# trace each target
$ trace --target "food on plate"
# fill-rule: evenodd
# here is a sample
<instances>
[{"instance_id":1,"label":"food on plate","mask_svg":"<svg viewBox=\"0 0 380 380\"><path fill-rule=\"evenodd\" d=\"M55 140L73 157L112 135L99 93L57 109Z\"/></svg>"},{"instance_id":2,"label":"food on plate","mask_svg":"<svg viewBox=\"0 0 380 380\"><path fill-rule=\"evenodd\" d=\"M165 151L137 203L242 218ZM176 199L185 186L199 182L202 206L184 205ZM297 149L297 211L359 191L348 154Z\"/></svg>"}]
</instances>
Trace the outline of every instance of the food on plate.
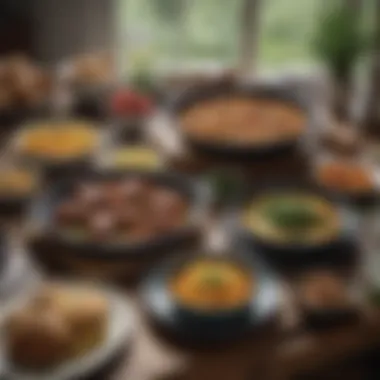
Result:
<instances>
[{"instance_id":1,"label":"food on plate","mask_svg":"<svg viewBox=\"0 0 380 380\"><path fill-rule=\"evenodd\" d=\"M120 89L113 94L111 98L111 110L115 115L123 117L139 117L148 115L152 111L153 105L152 100L147 96L135 91L127 89Z\"/></svg>"},{"instance_id":2,"label":"food on plate","mask_svg":"<svg viewBox=\"0 0 380 380\"><path fill-rule=\"evenodd\" d=\"M199 259L186 264L172 279L169 286L172 293L179 303L187 308L209 311L216 311L232 309L241 307L247 304L252 292L253 282L252 276L242 267L238 264L227 260Z\"/></svg>"},{"instance_id":3,"label":"food on plate","mask_svg":"<svg viewBox=\"0 0 380 380\"><path fill-rule=\"evenodd\" d=\"M230 143L246 145L253 144L271 143L284 140L288 141L299 137L305 131L306 115L299 109L282 101L253 98L241 95L225 96L199 102L182 112L180 116L180 122L185 133L197 140L224 143Z\"/></svg>"},{"instance_id":4,"label":"food on plate","mask_svg":"<svg viewBox=\"0 0 380 380\"><path fill-rule=\"evenodd\" d=\"M98 140L98 135L91 125L84 122L78 121L47 122L48 121L31 126L23 131L19 137L19 149L22 154L33 157L50 160L57 160L74 159L91 154L96 148Z\"/></svg>"},{"instance_id":5,"label":"food on plate","mask_svg":"<svg viewBox=\"0 0 380 380\"><path fill-rule=\"evenodd\" d=\"M301 300L305 307L309 309L338 309L345 308L352 305L352 301L348 293L346 285L342 279L333 273L322 271L310 274L304 277L301 282L299 291Z\"/></svg>"},{"instance_id":6,"label":"food on plate","mask_svg":"<svg viewBox=\"0 0 380 380\"><path fill-rule=\"evenodd\" d=\"M340 228L340 216L337 210L333 204L323 198L316 195L303 193L276 193L258 197L252 202L242 216L244 226L260 239L278 244L318 244L333 240L337 235Z\"/></svg>"},{"instance_id":7,"label":"food on plate","mask_svg":"<svg viewBox=\"0 0 380 380\"><path fill-rule=\"evenodd\" d=\"M55 223L59 231L84 238L92 239L109 242L122 241L137 241L156 236L162 233L167 233L183 226L187 222L188 208L187 199L177 191L171 188L160 185L146 179L130 177L116 180L95 181L79 184L72 191L57 207L55 211Z\"/></svg>"},{"instance_id":8,"label":"food on plate","mask_svg":"<svg viewBox=\"0 0 380 380\"><path fill-rule=\"evenodd\" d=\"M71 287L59 286L55 284L42 289L24 306L9 316L6 328L9 359L16 365L30 369L41 370L51 368L69 360L85 354L99 346L105 338L107 331L109 307L108 301L104 295L91 290Z\"/></svg>"},{"instance_id":9,"label":"food on plate","mask_svg":"<svg viewBox=\"0 0 380 380\"><path fill-rule=\"evenodd\" d=\"M159 167L160 163L160 159L158 155L155 151L148 147L142 146L130 146L123 148L121 148L112 153L111 161L111 165L120 168L125 168L146 169L155 168Z\"/></svg>"},{"instance_id":10,"label":"food on plate","mask_svg":"<svg viewBox=\"0 0 380 380\"><path fill-rule=\"evenodd\" d=\"M30 172L22 169L14 168L8 168L4 169L0 169L0 196L10 197L14 197L25 196L29 195L36 189L37 185L37 181L35 176Z\"/></svg>"},{"instance_id":11,"label":"food on plate","mask_svg":"<svg viewBox=\"0 0 380 380\"><path fill-rule=\"evenodd\" d=\"M15 109L22 107L31 107L36 106L47 100L52 88L50 75L44 70L38 66L28 58L23 56L15 55L4 58L0 62L0 110Z\"/></svg>"},{"instance_id":12,"label":"food on plate","mask_svg":"<svg viewBox=\"0 0 380 380\"><path fill-rule=\"evenodd\" d=\"M317 171L317 179L320 184L325 187L332 190L345 193L356 193L356 194L372 192L375 186L371 173L368 169L359 164L340 161L333 161L331 162L327 162L318 166Z\"/></svg>"}]
</instances>

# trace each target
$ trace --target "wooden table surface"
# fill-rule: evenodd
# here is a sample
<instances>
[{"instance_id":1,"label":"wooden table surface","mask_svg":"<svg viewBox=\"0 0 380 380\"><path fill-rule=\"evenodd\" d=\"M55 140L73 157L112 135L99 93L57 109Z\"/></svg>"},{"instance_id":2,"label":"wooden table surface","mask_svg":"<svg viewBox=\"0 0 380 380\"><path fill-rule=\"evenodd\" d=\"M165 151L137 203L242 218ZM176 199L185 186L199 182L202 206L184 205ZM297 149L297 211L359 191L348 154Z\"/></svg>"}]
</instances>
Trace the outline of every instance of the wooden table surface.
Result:
<instances>
[{"instance_id":1,"label":"wooden table surface","mask_svg":"<svg viewBox=\"0 0 380 380\"><path fill-rule=\"evenodd\" d=\"M125 295L133 302L137 325L135 340L126 351L107 372L98 376L98 380L154 380L158 379L187 380L272 380L291 380L300 375L314 373L327 369L329 376L322 372L321 379L333 378L333 367L366 350L380 344L380 312L363 307L362 316L357 323L329 331L313 332L306 329L303 325L291 291L293 279L283 276L283 300L278 318L244 337L241 341L230 343L222 348L190 347L175 340L170 334L154 324L146 313L135 290L129 286L125 288ZM373 233L373 214L363 219L362 226L363 236ZM349 368L349 375L344 379L363 379L363 371ZM295 173L299 170L306 170L304 165L295 166ZM344 368L350 367L344 366L338 370L341 375ZM372 247L363 247L367 250L372 249L377 244ZM360 261L358 270L363 269ZM265 163L261 169L266 172ZM172 148L166 147L166 152Z\"/></svg>"}]
</instances>

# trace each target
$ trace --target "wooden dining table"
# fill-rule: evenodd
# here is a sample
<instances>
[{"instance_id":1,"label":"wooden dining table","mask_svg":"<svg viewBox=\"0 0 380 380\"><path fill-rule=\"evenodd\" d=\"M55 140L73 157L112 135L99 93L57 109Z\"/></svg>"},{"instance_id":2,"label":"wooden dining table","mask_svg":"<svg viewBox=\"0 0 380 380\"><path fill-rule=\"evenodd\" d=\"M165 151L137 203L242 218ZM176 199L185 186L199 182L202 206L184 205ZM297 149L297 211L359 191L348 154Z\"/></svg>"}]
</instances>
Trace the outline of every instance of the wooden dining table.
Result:
<instances>
[{"instance_id":1,"label":"wooden dining table","mask_svg":"<svg viewBox=\"0 0 380 380\"><path fill-rule=\"evenodd\" d=\"M140 298L137 283L118 283L133 306L136 323L136 331L133 342L100 373L95 375L93 379L106 380L268 380L317 379L365 379L368 374L368 368L364 353L373 352L380 344L380 310L370 305L364 300L360 307L360 318L351 324L317 332L305 326L295 295L296 276L289 273L282 273L279 277L282 295L278 315L237 341L229 342L221 346L196 346L180 341L150 316ZM279 173L284 174L286 178L308 175L310 156L302 152L293 153L287 157L280 157L269 161L261 160L255 164L251 164L243 171L247 179L262 179L266 175ZM162 132L150 135L150 142L159 150L164 152L169 167L193 174L200 173L213 167L212 163L208 162L187 152L182 152L170 136ZM365 287L363 272L370 263L367 253L377 248L375 225L376 212L369 212L361 217L360 227L361 241L360 257L351 275L353 281L357 281L358 287ZM16 240L22 240L17 220L10 228ZM39 272L39 268L31 259L31 270Z\"/></svg>"}]
</instances>

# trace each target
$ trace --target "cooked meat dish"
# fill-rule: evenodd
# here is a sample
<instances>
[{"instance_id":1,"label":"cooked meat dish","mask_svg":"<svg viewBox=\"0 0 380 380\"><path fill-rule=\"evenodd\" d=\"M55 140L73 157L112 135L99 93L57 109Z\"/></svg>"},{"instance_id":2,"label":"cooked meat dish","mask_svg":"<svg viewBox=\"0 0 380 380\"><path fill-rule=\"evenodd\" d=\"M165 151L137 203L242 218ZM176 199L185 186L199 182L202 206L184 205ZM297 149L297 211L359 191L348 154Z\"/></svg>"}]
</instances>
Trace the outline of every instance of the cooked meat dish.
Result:
<instances>
[{"instance_id":1,"label":"cooked meat dish","mask_svg":"<svg viewBox=\"0 0 380 380\"><path fill-rule=\"evenodd\" d=\"M103 241L138 241L170 232L181 227L186 223L188 212L188 203L185 197L178 192L171 188L156 184L152 181L136 178L127 178L118 180L96 181L79 184L67 198L63 199L57 208L55 215L56 225L61 230L81 237Z\"/></svg>"}]
</instances>

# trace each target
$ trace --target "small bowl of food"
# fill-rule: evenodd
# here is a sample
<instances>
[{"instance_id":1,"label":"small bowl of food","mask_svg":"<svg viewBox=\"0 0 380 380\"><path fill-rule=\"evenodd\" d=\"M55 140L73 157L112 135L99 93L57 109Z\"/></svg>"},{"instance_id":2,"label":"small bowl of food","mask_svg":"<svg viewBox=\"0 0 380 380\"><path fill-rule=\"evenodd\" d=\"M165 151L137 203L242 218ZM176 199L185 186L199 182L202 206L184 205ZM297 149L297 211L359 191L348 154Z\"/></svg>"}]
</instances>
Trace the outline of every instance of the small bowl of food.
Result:
<instances>
[{"instance_id":1,"label":"small bowl of food","mask_svg":"<svg viewBox=\"0 0 380 380\"><path fill-rule=\"evenodd\" d=\"M7 375L19 379L47 379L51 380L58 379L67 380L95 374L95 372L110 362L130 341L133 329L131 308L124 299L110 291L82 284L76 284L50 283L38 288L25 300L8 312L3 321L5 328L5 343L4 348Z\"/></svg>"},{"instance_id":2,"label":"small bowl of food","mask_svg":"<svg viewBox=\"0 0 380 380\"><path fill-rule=\"evenodd\" d=\"M243 256L237 257L206 255L193 255L184 259L172 261L167 265L153 272L144 283L142 294L149 311L158 321L168 328L188 339L200 341L222 341L235 338L274 317L278 308L279 294L279 289L275 280L259 266L255 267L249 259Z\"/></svg>"},{"instance_id":3,"label":"small bowl of food","mask_svg":"<svg viewBox=\"0 0 380 380\"><path fill-rule=\"evenodd\" d=\"M112 89L115 78L115 68L113 59L109 54L102 52L96 52L94 53L82 54L73 58L62 66L62 76L69 86L72 106L72 113L77 117L82 118L82 117L103 122L107 119L108 114L107 109L107 100Z\"/></svg>"},{"instance_id":4,"label":"small bowl of food","mask_svg":"<svg viewBox=\"0 0 380 380\"><path fill-rule=\"evenodd\" d=\"M34 123L27 126L16 135L14 145L15 151L26 163L37 167L45 171L47 176L57 174L57 175L70 174L78 170L83 170L90 166L95 155L101 144L101 136L93 124L79 120L67 120L63 121L55 120Z\"/></svg>"},{"instance_id":5,"label":"small bowl of food","mask_svg":"<svg viewBox=\"0 0 380 380\"><path fill-rule=\"evenodd\" d=\"M188 145L196 152L210 156L232 159L255 158L264 156L282 154L295 149L307 132L308 116L305 107L294 95L281 89L268 86L244 86L236 84L229 84L225 86L210 86L206 88L199 88L186 92L175 101L171 108L174 119L178 124L178 128Z\"/></svg>"},{"instance_id":6,"label":"small bowl of food","mask_svg":"<svg viewBox=\"0 0 380 380\"><path fill-rule=\"evenodd\" d=\"M189 262L179 268L169 281L169 289L177 306L177 312L183 323L191 325L195 323L204 325L206 328L222 322L225 328L230 324L244 327L250 320L250 316L249 311L251 298L253 298L257 290L257 285L250 270L237 262L230 260L226 260L206 257Z\"/></svg>"},{"instance_id":7,"label":"small bowl of food","mask_svg":"<svg viewBox=\"0 0 380 380\"><path fill-rule=\"evenodd\" d=\"M143 145L126 145L117 148L105 156L100 164L100 166L118 170L158 170L162 168L163 164L161 157L155 150L150 147Z\"/></svg>"},{"instance_id":8,"label":"small bowl of food","mask_svg":"<svg viewBox=\"0 0 380 380\"><path fill-rule=\"evenodd\" d=\"M302 311L303 310L306 324L311 327L327 327L355 321L359 316L359 310L357 302L350 291L349 287L346 280L337 274L327 271L319 271L304 275L298 282L296 291Z\"/></svg>"},{"instance_id":9,"label":"small bowl of food","mask_svg":"<svg viewBox=\"0 0 380 380\"><path fill-rule=\"evenodd\" d=\"M308 189L298 188L286 188L280 189L269 189L250 197L248 203L240 214L240 230L243 241L255 247L268 258L283 264L304 264L320 260L348 259L350 250L355 244L357 221L353 215L319 192Z\"/></svg>"},{"instance_id":10,"label":"small bowl of food","mask_svg":"<svg viewBox=\"0 0 380 380\"><path fill-rule=\"evenodd\" d=\"M124 88L114 90L116 91L111 95L109 109L110 107L110 114L117 124L118 134L119 138L124 141L138 141L143 139L145 130L146 121L151 114L154 108L154 101L150 97L135 90Z\"/></svg>"},{"instance_id":11,"label":"small bowl of food","mask_svg":"<svg viewBox=\"0 0 380 380\"><path fill-rule=\"evenodd\" d=\"M338 197L345 200L361 203L367 201L371 201L376 198L378 190L374 172L374 168L366 164L351 160L333 159L328 160L326 159L317 164L315 170L315 180L318 185L326 191L330 192L334 196Z\"/></svg>"},{"instance_id":12,"label":"small bowl of food","mask_svg":"<svg viewBox=\"0 0 380 380\"><path fill-rule=\"evenodd\" d=\"M51 74L43 68L38 66L27 57L18 55L14 55L5 58L0 61L0 119L2 129L16 126L18 124L31 117L41 116L49 102L49 97L51 97L53 87Z\"/></svg>"},{"instance_id":13,"label":"small bowl of food","mask_svg":"<svg viewBox=\"0 0 380 380\"><path fill-rule=\"evenodd\" d=\"M40 186L39 176L34 172L28 169L15 166L13 167L8 166L0 168L0 213L10 214L21 212L25 210Z\"/></svg>"}]
</instances>

